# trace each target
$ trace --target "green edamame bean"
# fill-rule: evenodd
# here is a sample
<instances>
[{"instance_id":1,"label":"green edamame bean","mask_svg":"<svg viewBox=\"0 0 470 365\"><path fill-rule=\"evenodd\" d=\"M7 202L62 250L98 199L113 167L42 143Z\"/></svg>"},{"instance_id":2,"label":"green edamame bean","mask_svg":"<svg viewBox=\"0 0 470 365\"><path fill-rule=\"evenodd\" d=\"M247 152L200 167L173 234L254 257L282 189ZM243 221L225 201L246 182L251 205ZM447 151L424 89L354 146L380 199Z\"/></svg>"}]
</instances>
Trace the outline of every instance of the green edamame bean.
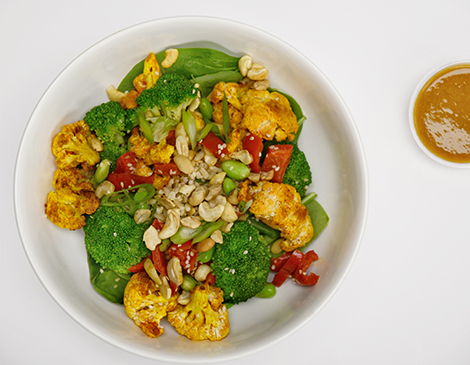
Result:
<instances>
[{"instance_id":1,"label":"green edamame bean","mask_svg":"<svg viewBox=\"0 0 470 365\"><path fill-rule=\"evenodd\" d=\"M111 163L108 159L103 159L97 166L94 176L94 181L98 184L99 184L104 181L107 177L108 176Z\"/></svg>"},{"instance_id":2,"label":"green edamame bean","mask_svg":"<svg viewBox=\"0 0 470 365\"><path fill-rule=\"evenodd\" d=\"M181 288L186 291L190 291L189 292L195 288L198 283L192 276L188 275L183 275L183 283L181 284Z\"/></svg>"},{"instance_id":3,"label":"green edamame bean","mask_svg":"<svg viewBox=\"0 0 470 365\"><path fill-rule=\"evenodd\" d=\"M250 171L249 167L241 162L232 160L227 160L222 163L221 167L224 172L226 172L227 176L232 179L237 180L241 180L245 179L249 176L250 172Z\"/></svg>"},{"instance_id":4,"label":"green edamame bean","mask_svg":"<svg viewBox=\"0 0 470 365\"><path fill-rule=\"evenodd\" d=\"M210 102L205 98L201 98L200 104L199 105L199 109L203 116L204 117L210 120L212 119L213 108Z\"/></svg>"},{"instance_id":5,"label":"green edamame bean","mask_svg":"<svg viewBox=\"0 0 470 365\"><path fill-rule=\"evenodd\" d=\"M232 179L226 177L223 182L223 188L224 192L227 196L236 188L236 184L234 183Z\"/></svg>"},{"instance_id":6,"label":"green edamame bean","mask_svg":"<svg viewBox=\"0 0 470 365\"><path fill-rule=\"evenodd\" d=\"M256 293L256 297L263 298L273 298L276 293L276 287L271 283L266 283L262 290L257 294Z\"/></svg>"}]
</instances>

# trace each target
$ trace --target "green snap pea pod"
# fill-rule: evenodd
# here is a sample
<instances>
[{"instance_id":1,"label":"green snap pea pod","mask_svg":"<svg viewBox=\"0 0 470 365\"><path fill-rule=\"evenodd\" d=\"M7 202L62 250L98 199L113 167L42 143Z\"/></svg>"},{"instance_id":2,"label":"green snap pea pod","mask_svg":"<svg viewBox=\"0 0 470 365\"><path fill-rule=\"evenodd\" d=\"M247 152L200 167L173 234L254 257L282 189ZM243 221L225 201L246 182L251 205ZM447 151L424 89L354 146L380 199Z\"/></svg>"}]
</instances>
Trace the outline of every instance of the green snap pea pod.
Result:
<instances>
[{"instance_id":1,"label":"green snap pea pod","mask_svg":"<svg viewBox=\"0 0 470 365\"><path fill-rule=\"evenodd\" d=\"M144 187L140 187L134 195L133 199L134 199L135 202L144 202L147 197L147 191Z\"/></svg>"},{"instance_id":2,"label":"green snap pea pod","mask_svg":"<svg viewBox=\"0 0 470 365\"><path fill-rule=\"evenodd\" d=\"M183 281L181 285L181 288L184 290L189 292L195 288L198 283L192 276L188 275L183 275Z\"/></svg>"},{"instance_id":3,"label":"green snap pea pod","mask_svg":"<svg viewBox=\"0 0 470 365\"><path fill-rule=\"evenodd\" d=\"M201 226L195 229L190 228L182 226L178 229L178 231L169 239L175 244L182 244L192 239L198 235L203 229L203 228L202 224Z\"/></svg>"},{"instance_id":4,"label":"green snap pea pod","mask_svg":"<svg viewBox=\"0 0 470 365\"><path fill-rule=\"evenodd\" d=\"M257 294L256 293L256 297L261 298L271 298L275 296L276 292L276 287L271 283L266 283L262 290Z\"/></svg>"},{"instance_id":5,"label":"green snap pea pod","mask_svg":"<svg viewBox=\"0 0 470 365\"><path fill-rule=\"evenodd\" d=\"M249 167L241 162L232 160L227 160L222 163L221 167L224 172L226 172L227 176L232 179L237 180L242 180L246 179L249 175L250 171Z\"/></svg>"},{"instance_id":6,"label":"green snap pea pod","mask_svg":"<svg viewBox=\"0 0 470 365\"><path fill-rule=\"evenodd\" d=\"M227 196L237 187L235 183L234 183L232 179L226 177L223 182L223 188L224 192Z\"/></svg>"},{"instance_id":7,"label":"green snap pea pod","mask_svg":"<svg viewBox=\"0 0 470 365\"><path fill-rule=\"evenodd\" d=\"M92 179L96 185L97 185L104 181L107 177L108 176L111 163L109 159L104 159L98 164L95 172Z\"/></svg>"},{"instance_id":8,"label":"green snap pea pod","mask_svg":"<svg viewBox=\"0 0 470 365\"><path fill-rule=\"evenodd\" d=\"M212 258L213 254L215 250L215 244L212 248L207 251L199 253L196 259L196 263L198 261L202 263L206 263L210 261Z\"/></svg>"},{"instance_id":9,"label":"green snap pea pod","mask_svg":"<svg viewBox=\"0 0 470 365\"><path fill-rule=\"evenodd\" d=\"M158 246L158 247L161 252L165 252L171 245L172 243L170 239L164 239Z\"/></svg>"},{"instance_id":10,"label":"green snap pea pod","mask_svg":"<svg viewBox=\"0 0 470 365\"><path fill-rule=\"evenodd\" d=\"M199 105L199 109L201 113L203 116L204 117L210 120L212 119L213 108L212 105L207 98L201 98L200 104Z\"/></svg>"},{"instance_id":11,"label":"green snap pea pod","mask_svg":"<svg viewBox=\"0 0 470 365\"><path fill-rule=\"evenodd\" d=\"M247 218L247 221L255 227L261 234L274 240L278 239L280 236L280 232L277 230L260 221L255 219L255 218L251 216Z\"/></svg>"},{"instance_id":12,"label":"green snap pea pod","mask_svg":"<svg viewBox=\"0 0 470 365\"><path fill-rule=\"evenodd\" d=\"M213 232L214 232L219 229L221 229L224 223L223 219L218 221L206 224L200 227L204 227L203 228L193 239L193 244L197 243L211 236Z\"/></svg>"}]
</instances>

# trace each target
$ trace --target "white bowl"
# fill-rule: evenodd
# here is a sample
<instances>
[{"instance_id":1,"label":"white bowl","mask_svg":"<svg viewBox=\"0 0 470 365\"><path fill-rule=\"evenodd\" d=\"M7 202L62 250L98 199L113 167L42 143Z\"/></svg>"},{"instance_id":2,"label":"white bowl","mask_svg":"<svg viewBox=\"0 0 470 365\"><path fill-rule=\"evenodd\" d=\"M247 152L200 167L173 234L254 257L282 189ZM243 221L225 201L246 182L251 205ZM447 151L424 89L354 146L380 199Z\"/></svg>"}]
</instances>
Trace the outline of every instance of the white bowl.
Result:
<instances>
[{"instance_id":1,"label":"white bowl","mask_svg":"<svg viewBox=\"0 0 470 365\"><path fill-rule=\"evenodd\" d=\"M408 112L408 116L411 132L415 141L420 148L428 157L444 166L460 169L466 169L470 168L470 163L462 163L449 161L436 155L427 148L418 135L415 124L414 111L416 101L420 93L430 79L440 72L454 66L463 65L470 65L470 60L455 60L457 61L446 62L439 65L430 70L422 79L415 88L411 98Z\"/></svg>"},{"instance_id":2,"label":"white bowl","mask_svg":"<svg viewBox=\"0 0 470 365\"><path fill-rule=\"evenodd\" d=\"M128 28L106 38L84 52L63 70L46 91L33 112L24 133L18 152L15 175L15 207L18 228L27 257L41 282L57 303L78 323L98 337L117 347L144 357L166 362L209 363L240 358L267 348L281 341L314 318L336 291L348 272L358 251L365 225L368 195L366 161L356 126L343 101L328 80L311 61L287 44L267 33L246 25L222 19L201 17L178 17L151 21ZM111 84L117 85L134 64L143 59L151 51L155 52L180 45L211 47L237 55L250 54L255 61L263 63L269 69L271 85L294 96L302 107L307 118L299 145L307 154L313 173L312 190L318 193L318 199L330 216L330 224L312 246L322 259L314 271L322 276L315 287L302 287L290 282L283 285L273 299L254 299L230 309L231 330L227 338L218 342L192 342L178 335L164 319L165 333L157 339L150 339L127 317L122 306L111 303L94 291L89 279L83 232L63 230L48 221L43 210L47 193L52 190L52 177L55 170L55 161L50 149L52 139L64 124L72 123L83 118L85 112L107 99L105 90ZM35 176L35 183L31 186L31 176Z\"/></svg>"}]
</instances>

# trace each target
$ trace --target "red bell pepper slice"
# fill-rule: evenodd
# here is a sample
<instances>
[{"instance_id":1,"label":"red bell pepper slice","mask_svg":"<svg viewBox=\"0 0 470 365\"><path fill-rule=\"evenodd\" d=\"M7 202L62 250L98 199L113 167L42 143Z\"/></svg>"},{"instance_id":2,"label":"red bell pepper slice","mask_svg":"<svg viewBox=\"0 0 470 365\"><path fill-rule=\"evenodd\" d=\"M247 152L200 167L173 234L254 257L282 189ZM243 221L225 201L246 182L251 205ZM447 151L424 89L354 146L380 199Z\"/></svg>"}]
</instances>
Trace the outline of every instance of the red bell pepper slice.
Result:
<instances>
[{"instance_id":1,"label":"red bell pepper slice","mask_svg":"<svg viewBox=\"0 0 470 365\"><path fill-rule=\"evenodd\" d=\"M144 263L146 259L152 257L149 255L150 256L146 257L139 263L130 267L128 270L130 272L135 273L145 271L144 264Z\"/></svg>"},{"instance_id":2,"label":"red bell pepper slice","mask_svg":"<svg viewBox=\"0 0 470 365\"><path fill-rule=\"evenodd\" d=\"M108 175L107 180L111 182L115 187L115 191L117 191L134 187L134 186L146 183L153 184L156 176L152 174L151 176L145 177L137 175L126 173L119 173L113 172Z\"/></svg>"},{"instance_id":3,"label":"red bell pepper slice","mask_svg":"<svg viewBox=\"0 0 470 365\"><path fill-rule=\"evenodd\" d=\"M276 258L272 258L271 261L271 271L274 272L278 272L290 257L292 253L293 252L285 252L284 254Z\"/></svg>"},{"instance_id":4,"label":"red bell pepper slice","mask_svg":"<svg viewBox=\"0 0 470 365\"><path fill-rule=\"evenodd\" d=\"M160 175L167 176L172 176L179 175L182 173L181 172L174 161L169 162L171 163L158 163L154 164L155 168L155 172Z\"/></svg>"},{"instance_id":5,"label":"red bell pepper slice","mask_svg":"<svg viewBox=\"0 0 470 365\"><path fill-rule=\"evenodd\" d=\"M214 286L215 284L216 279L215 275L211 272L210 271L206 278L205 282L209 285Z\"/></svg>"},{"instance_id":6,"label":"red bell pepper slice","mask_svg":"<svg viewBox=\"0 0 470 365\"><path fill-rule=\"evenodd\" d=\"M142 184L147 183L153 184L155 177L153 174L150 176L141 176L134 174L135 169L137 165L137 160L136 156L134 152L131 151L126 153L119 157L116 163L116 167L114 171L108 175L108 180L115 186L115 190L118 191L124 189L132 188L134 186Z\"/></svg>"},{"instance_id":7,"label":"red bell pepper slice","mask_svg":"<svg viewBox=\"0 0 470 365\"><path fill-rule=\"evenodd\" d=\"M294 250L288 259L283 266L282 266L273 279L272 283L277 287L280 287L285 281L297 268L302 261L304 257L303 253L298 250Z\"/></svg>"},{"instance_id":8,"label":"red bell pepper slice","mask_svg":"<svg viewBox=\"0 0 470 365\"><path fill-rule=\"evenodd\" d=\"M175 130L171 129L169 132L167 137L166 138L166 143L170 145L175 146L176 144Z\"/></svg>"},{"instance_id":9,"label":"red bell pepper slice","mask_svg":"<svg viewBox=\"0 0 470 365\"><path fill-rule=\"evenodd\" d=\"M167 264L165 259L165 255L157 246L152 252L152 260L155 268L162 276L166 276L167 274L167 267L166 269Z\"/></svg>"},{"instance_id":10,"label":"red bell pepper slice","mask_svg":"<svg viewBox=\"0 0 470 365\"><path fill-rule=\"evenodd\" d=\"M265 159L261 168L261 171L266 172L273 170L274 172L273 182L282 183L283 178L287 167L290 161L293 149L293 145L287 144L282 145L273 145L269 146L266 155Z\"/></svg>"},{"instance_id":11,"label":"red bell pepper slice","mask_svg":"<svg viewBox=\"0 0 470 365\"><path fill-rule=\"evenodd\" d=\"M187 273L191 273L195 267L196 263L196 259L199 252L193 247L192 240L190 240L182 244L172 244L168 249L168 253L170 257L177 257L180 261L183 270L186 270Z\"/></svg>"},{"instance_id":12,"label":"red bell pepper slice","mask_svg":"<svg viewBox=\"0 0 470 365\"><path fill-rule=\"evenodd\" d=\"M206 148L215 156L218 158L223 157L228 155L228 152L226 143L222 141L219 137L217 137L215 133L211 131L207 135L200 143Z\"/></svg>"},{"instance_id":13,"label":"red bell pepper slice","mask_svg":"<svg viewBox=\"0 0 470 365\"><path fill-rule=\"evenodd\" d=\"M253 158L253 162L249 166L252 172L257 173L261 172L260 159L262 154L263 148L263 139L260 137L251 133L246 133L248 134L244 137L243 144L243 149L247 150L251 154Z\"/></svg>"},{"instance_id":14,"label":"red bell pepper slice","mask_svg":"<svg viewBox=\"0 0 470 365\"><path fill-rule=\"evenodd\" d=\"M314 261L318 260L318 255L312 250L307 252L304 256L304 258L296 270L294 276L294 281L299 284L309 286L314 285L318 282L319 276L313 273L307 274L307 270Z\"/></svg>"}]
</instances>

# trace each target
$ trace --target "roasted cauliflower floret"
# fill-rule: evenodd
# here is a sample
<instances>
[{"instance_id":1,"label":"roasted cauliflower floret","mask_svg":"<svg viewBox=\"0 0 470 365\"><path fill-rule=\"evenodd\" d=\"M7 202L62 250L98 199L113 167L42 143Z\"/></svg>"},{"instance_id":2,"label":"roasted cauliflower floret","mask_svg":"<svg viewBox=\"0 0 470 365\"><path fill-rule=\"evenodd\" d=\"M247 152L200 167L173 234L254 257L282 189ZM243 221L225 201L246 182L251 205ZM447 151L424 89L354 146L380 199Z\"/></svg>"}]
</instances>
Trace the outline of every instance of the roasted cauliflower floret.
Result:
<instances>
[{"instance_id":1,"label":"roasted cauliflower floret","mask_svg":"<svg viewBox=\"0 0 470 365\"><path fill-rule=\"evenodd\" d=\"M154 338L159 336L164 332L164 328L160 324L161 319L165 317L168 311L173 310L177 304L177 295L170 297L167 301L159 292L154 281L148 275L145 271L133 275L125 288L123 301L126 313L147 336Z\"/></svg>"},{"instance_id":2,"label":"roasted cauliflower floret","mask_svg":"<svg viewBox=\"0 0 470 365\"><path fill-rule=\"evenodd\" d=\"M98 208L100 202L93 191L82 191L78 193L69 188L62 188L57 191L53 191L48 194L45 211L48 219L59 227L71 230L76 230L82 228L85 224L85 218L84 214L93 214Z\"/></svg>"},{"instance_id":3,"label":"roasted cauliflower floret","mask_svg":"<svg viewBox=\"0 0 470 365\"><path fill-rule=\"evenodd\" d=\"M139 127L134 127L132 133L129 139L130 147L130 151L135 152L136 156L144 161L146 165L151 165L157 163L169 163L173 154L175 149L174 146L170 145L166 143L166 139L164 139L159 143L150 143L139 131Z\"/></svg>"},{"instance_id":4,"label":"roasted cauliflower floret","mask_svg":"<svg viewBox=\"0 0 470 365\"><path fill-rule=\"evenodd\" d=\"M236 83L232 83L218 82L214 87L211 94L211 102L214 104L221 103L223 100L225 94L228 104L234 106L236 109L241 110L242 106L238 97L238 91L239 85Z\"/></svg>"},{"instance_id":5,"label":"roasted cauliflower floret","mask_svg":"<svg viewBox=\"0 0 470 365\"><path fill-rule=\"evenodd\" d=\"M243 115L241 111L233 106L229 104L228 109L230 117L230 126L233 128L237 128L240 124L243 118ZM223 124L223 110L222 103L216 103L218 104L213 104L213 110L212 117L215 123L219 124Z\"/></svg>"},{"instance_id":6,"label":"roasted cauliflower floret","mask_svg":"<svg viewBox=\"0 0 470 365\"><path fill-rule=\"evenodd\" d=\"M73 168L79 165L85 170L91 170L100 160L100 155L92 148L91 141L93 139L93 135L90 131L88 125L83 121L79 121L75 123L66 125L62 129L54 138L52 144L52 151L56 159L56 164L59 169Z\"/></svg>"},{"instance_id":7,"label":"roasted cauliflower floret","mask_svg":"<svg viewBox=\"0 0 470 365\"><path fill-rule=\"evenodd\" d=\"M212 341L220 340L227 336L230 326L228 312L223 302L223 292L220 288L212 287L206 283L198 286L190 293L190 302L184 306L179 304L174 310L168 312L168 320L178 333L185 336L189 339L198 341L208 339Z\"/></svg>"},{"instance_id":8,"label":"roasted cauliflower floret","mask_svg":"<svg viewBox=\"0 0 470 365\"><path fill-rule=\"evenodd\" d=\"M292 141L297 133L299 127L296 116L293 112L288 100L286 97L276 92L270 92L266 90L261 91L255 90L248 90L240 99L242 105L243 119L240 125L254 134L264 139L282 141L286 139Z\"/></svg>"},{"instance_id":9,"label":"roasted cauliflower floret","mask_svg":"<svg viewBox=\"0 0 470 365\"><path fill-rule=\"evenodd\" d=\"M281 243L281 248L285 251L291 251L308 243L314 234L313 227L307 208L301 203L301 199L295 188L289 185L270 182L263 182L252 188L251 194L253 198L253 202L249 210L258 218L273 228L280 230L281 236L286 239Z\"/></svg>"},{"instance_id":10,"label":"roasted cauliflower floret","mask_svg":"<svg viewBox=\"0 0 470 365\"><path fill-rule=\"evenodd\" d=\"M67 188L71 189L74 193L79 193L82 191L89 191L94 192L94 187L86 178L76 167L72 169L57 169L54 174L53 183L54 189L58 191L62 189Z\"/></svg>"}]
</instances>

